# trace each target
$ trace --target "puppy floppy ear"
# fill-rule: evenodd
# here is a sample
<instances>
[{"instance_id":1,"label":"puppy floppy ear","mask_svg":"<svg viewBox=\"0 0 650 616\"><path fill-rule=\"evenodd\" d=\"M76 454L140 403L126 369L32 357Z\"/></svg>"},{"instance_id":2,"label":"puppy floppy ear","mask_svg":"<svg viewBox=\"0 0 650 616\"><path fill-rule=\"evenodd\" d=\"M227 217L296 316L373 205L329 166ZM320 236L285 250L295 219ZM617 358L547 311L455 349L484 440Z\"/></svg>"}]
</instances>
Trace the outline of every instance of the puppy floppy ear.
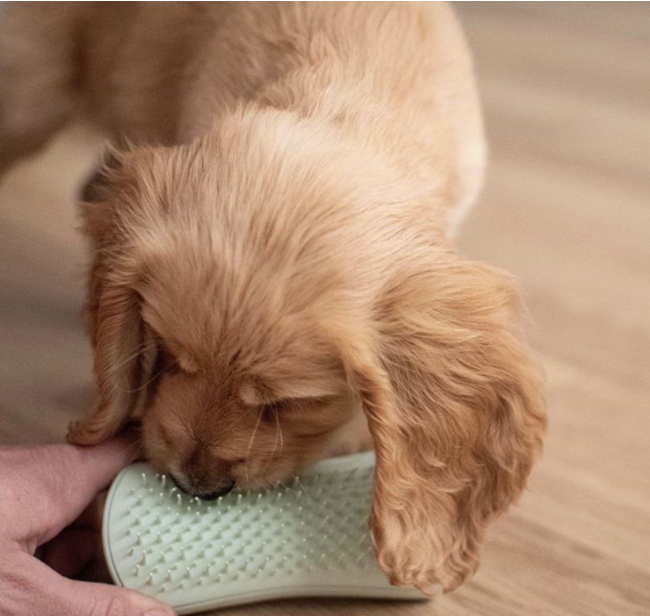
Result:
<instances>
[{"instance_id":1,"label":"puppy floppy ear","mask_svg":"<svg viewBox=\"0 0 650 616\"><path fill-rule=\"evenodd\" d=\"M98 401L84 418L70 426L68 441L78 445L90 445L102 442L120 430L132 415L139 410L146 396L146 380L150 378L156 359L156 339L140 317L140 298L133 287L137 279L136 263L128 254L115 224L120 198L113 193L114 185L120 184L121 156L115 151L110 151L105 164L93 177L84 190L83 195L86 200L82 205L85 233L89 236L94 252L94 259L90 271L86 309L88 328L94 352L94 369L98 392Z\"/></svg>"},{"instance_id":2,"label":"puppy floppy ear","mask_svg":"<svg viewBox=\"0 0 650 616\"><path fill-rule=\"evenodd\" d=\"M461 583L478 565L478 546L487 524L510 505L524 489L546 425L540 381L512 322L518 303L512 280L496 269L450 258L449 262L402 278L386 291L378 311L378 329L360 348L347 347L346 367L352 384L360 393L375 444L377 460L371 526L380 565L395 585L418 587L426 592L436 582L449 591Z\"/></svg>"}]
</instances>

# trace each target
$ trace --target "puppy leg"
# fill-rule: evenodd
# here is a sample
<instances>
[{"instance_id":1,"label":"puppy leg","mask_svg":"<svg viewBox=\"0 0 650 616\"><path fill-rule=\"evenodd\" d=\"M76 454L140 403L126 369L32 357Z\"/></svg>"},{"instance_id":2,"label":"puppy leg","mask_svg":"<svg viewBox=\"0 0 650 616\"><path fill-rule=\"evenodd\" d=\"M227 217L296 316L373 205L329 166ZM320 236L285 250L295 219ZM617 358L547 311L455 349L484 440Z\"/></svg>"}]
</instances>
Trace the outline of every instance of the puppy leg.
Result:
<instances>
[{"instance_id":1,"label":"puppy leg","mask_svg":"<svg viewBox=\"0 0 650 616\"><path fill-rule=\"evenodd\" d=\"M74 50L75 42L73 3L57 3L41 2L25 3L13 2L4 7L0 16L0 175L11 165L21 158L34 153L69 120L78 104L75 92L78 81Z\"/></svg>"}]
</instances>

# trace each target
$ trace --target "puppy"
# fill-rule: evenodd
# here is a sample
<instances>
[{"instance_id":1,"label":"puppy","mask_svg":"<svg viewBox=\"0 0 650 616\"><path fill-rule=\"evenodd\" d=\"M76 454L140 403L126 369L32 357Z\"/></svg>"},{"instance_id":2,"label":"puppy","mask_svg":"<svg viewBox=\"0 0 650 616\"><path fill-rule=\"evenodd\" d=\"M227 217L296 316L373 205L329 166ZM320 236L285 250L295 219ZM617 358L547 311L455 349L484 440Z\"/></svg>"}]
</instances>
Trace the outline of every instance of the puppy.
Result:
<instances>
[{"instance_id":1,"label":"puppy","mask_svg":"<svg viewBox=\"0 0 650 616\"><path fill-rule=\"evenodd\" d=\"M157 470L168 472L187 493L210 499L235 487L252 488L280 480L326 455L374 447L377 460L371 526L380 565L394 584L427 589L436 582L451 590L476 569L478 548L486 526L522 493L541 443L546 420L539 376L518 331L519 298L513 279L502 271L463 258L453 247L453 232L464 210L474 201L482 181L485 153L480 111L468 49L449 6L438 3L12 3L0 23L0 168L35 150L72 117L85 116L115 137L126 136L133 145L112 153L84 191L83 224L93 249L87 312L98 390L98 405L70 430L70 442L89 446L111 437L133 417L142 418L146 453Z\"/></svg>"}]
</instances>

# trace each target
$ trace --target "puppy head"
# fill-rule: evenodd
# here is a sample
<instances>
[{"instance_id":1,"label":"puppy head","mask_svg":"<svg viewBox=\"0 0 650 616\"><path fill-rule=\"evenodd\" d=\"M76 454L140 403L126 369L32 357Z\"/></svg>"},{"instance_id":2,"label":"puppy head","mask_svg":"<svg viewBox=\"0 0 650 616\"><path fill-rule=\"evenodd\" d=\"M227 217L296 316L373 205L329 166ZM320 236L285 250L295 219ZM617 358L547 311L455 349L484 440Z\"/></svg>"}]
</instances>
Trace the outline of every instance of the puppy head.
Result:
<instances>
[{"instance_id":1,"label":"puppy head","mask_svg":"<svg viewBox=\"0 0 650 616\"><path fill-rule=\"evenodd\" d=\"M394 584L428 588L436 582L452 589L476 569L479 543L487 524L510 505L522 491L540 444L545 422L539 380L516 330L517 299L512 280L502 272L458 258L425 224L430 214L405 207L407 189L393 194L385 169L378 173L356 166L364 156L338 161L311 144L312 152L300 151L309 134L287 142L288 127L275 131L271 153L242 120L215 142L168 150L145 150L126 155L97 178L84 216L97 255L91 273L89 317L99 392L99 405L71 431L71 440L82 445L99 442L117 431L133 415L142 415L146 453L157 468L172 473L183 489L208 498L234 485L251 486L277 481L315 458L330 436L353 417L359 400L374 439L377 461L371 526L380 564ZM337 207L355 198L355 207Z\"/></svg>"}]
</instances>

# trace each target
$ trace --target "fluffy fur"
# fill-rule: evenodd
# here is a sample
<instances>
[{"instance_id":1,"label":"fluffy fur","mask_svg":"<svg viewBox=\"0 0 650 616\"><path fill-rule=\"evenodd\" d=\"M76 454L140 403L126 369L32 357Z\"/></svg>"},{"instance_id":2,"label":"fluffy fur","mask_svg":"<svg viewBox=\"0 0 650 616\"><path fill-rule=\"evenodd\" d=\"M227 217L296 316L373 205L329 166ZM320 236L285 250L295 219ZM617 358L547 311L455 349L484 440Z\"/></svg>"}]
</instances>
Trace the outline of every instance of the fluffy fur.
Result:
<instances>
[{"instance_id":1,"label":"fluffy fur","mask_svg":"<svg viewBox=\"0 0 650 616\"><path fill-rule=\"evenodd\" d=\"M458 216L475 198L481 183L485 148L469 53L449 6L438 3L79 3L12 3L0 23L0 168L35 149L72 116L83 114L115 136L126 135L134 145L111 154L84 191L84 228L95 252L89 283L88 318L94 353L99 403L70 431L70 441L88 446L111 437L132 417L142 417L145 447L152 463L192 493L208 497L236 485L252 487L279 480L322 456L375 446L377 463L371 525L381 566L394 584L454 588L476 569L478 546L487 524L510 505L522 491L540 446L545 420L539 375L518 332L519 300L513 280L502 271L464 259L450 241Z\"/></svg>"}]
</instances>

